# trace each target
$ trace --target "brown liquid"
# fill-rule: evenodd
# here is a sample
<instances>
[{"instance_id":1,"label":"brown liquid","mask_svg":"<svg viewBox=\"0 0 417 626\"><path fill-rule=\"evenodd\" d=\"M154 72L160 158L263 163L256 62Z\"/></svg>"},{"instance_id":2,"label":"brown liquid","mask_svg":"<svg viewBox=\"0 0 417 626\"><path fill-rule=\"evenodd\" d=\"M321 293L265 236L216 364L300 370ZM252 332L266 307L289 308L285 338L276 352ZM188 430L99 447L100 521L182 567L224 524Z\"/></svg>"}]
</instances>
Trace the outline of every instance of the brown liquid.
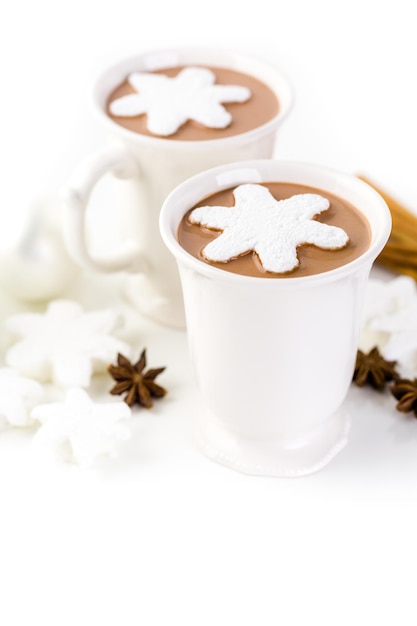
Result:
<instances>
[{"instance_id":1,"label":"brown liquid","mask_svg":"<svg viewBox=\"0 0 417 626\"><path fill-rule=\"evenodd\" d=\"M256 277L273 278L299 277L321 273L345 265L363 254L369 248L371 237L370 227L365 217L354 207L346 201L320 189L289 183L263 183L277 200L284 199L299 193L317 193L327 198L330 202L330 208L315 218L319 222L340 227L348 234L350 241L346 247L336 250L326 250L307 244L297 247L297 255L300 262L298 267L289 273L279 274L268 272L264 270L256 253L250 252L225 263L207 261L202 254L202 249L211 241L221 233L188 222L188 214L195 208L206 205L229 206L234 206L233 189L228 189L217 193L206 198L190 209L183 218L178 228L178 241L185 250L201 261L230 272Z\"/></svg>"},{"instance_id":2,"label":"brown liquid","mask_svg":"<svg viewBox=\"0 0 417 626\"><path fill-rule=\"evenodd\" d=\"M243 133L258 127L269 121L276 116L279 110L279 104L276 95L267 85L253 77L237 71L215 67L208 67L216 75L216 84L243 86L249 88L252 94L248 101L241 103L228 103L223 105L232 116L232 121L229 126L223 129L211 129L189 119L175 134L163 138L178 140L190 141L218 139ZM147 115L143 114L135 117L120 117L112 115L109 109L110 103L116 99L128 94L136 93L126 80L110 94L107 104L106 112L111 119L118 124L134 132L150 136L156 136L147 129ZM164 74L170 77L176 76L184 67L176 67L153 72L157 74Z\"/></svg>"}]
</instances>

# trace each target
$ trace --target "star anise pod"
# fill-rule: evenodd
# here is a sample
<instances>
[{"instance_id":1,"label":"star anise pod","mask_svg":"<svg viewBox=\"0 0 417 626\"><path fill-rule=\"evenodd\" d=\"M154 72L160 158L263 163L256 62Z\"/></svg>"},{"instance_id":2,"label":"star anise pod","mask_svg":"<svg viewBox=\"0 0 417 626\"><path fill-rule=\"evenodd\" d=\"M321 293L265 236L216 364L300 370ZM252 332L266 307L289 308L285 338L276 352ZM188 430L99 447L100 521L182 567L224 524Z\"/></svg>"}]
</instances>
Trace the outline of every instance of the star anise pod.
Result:
<instances>
[{"instance_id":1,"label":"star anise pod","mask_svg":"<svg viewBox=\"0 0 417 626\"><path fill-rule=\"evenodd\" d=\"M414 411L415 418L417 418L417 378L413 380L405 379L398 379L390 388L391 393L398 401L396 409L404 413Z\"/></svg>"},{"instance_id":2,"label":"star anise pod","mask_svg":"<svg viewBox=\"0 0 417 626\"><path fill-rule=\"evenodd\" d=\"M359 386L363 386L367 383L379 391L384 388L387 381L398 380L398 374L396 370L396 361L387 361L380 353L378 347L375 347L367 354L358 349L353 381Z\"/></svg>"},{"instance_id":3,"label":"star anise pod","mask_svg":"<svg viewBox=\"0 0 417 626\"><path fill-rule=\"evenodd\" d=\"M110 391L111 395L121 395L126 393L124 400L131 408L136 402L146 408L150 408L154 405L150 397L160 398L166 395L167 391L155 382L156 377L165 370L165 367L150 369L146 372L144 371L146 366L146 349L144 349L138 361L134 365L125 357L119 353L117 357L117 365L111 365L107 368L109 372L116 382L116 383Z\"/></svg>"}]
</instances>

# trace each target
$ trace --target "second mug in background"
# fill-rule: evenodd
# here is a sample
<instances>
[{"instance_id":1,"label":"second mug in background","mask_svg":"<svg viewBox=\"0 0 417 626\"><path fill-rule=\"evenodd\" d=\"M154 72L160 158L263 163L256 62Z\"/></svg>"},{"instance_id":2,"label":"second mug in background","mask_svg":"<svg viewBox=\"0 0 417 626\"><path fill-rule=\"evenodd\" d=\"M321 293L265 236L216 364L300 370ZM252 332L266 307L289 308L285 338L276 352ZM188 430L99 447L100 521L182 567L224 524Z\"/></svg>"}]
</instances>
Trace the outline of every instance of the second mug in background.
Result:
<instances>
[{"instance_id":1,"label":"second mug in background","mask_svg":"<svg viewBox=\"0 0 417 626\"><path fill-rule=\"evenodd\" d=\"M163 243L158 228L159 211L166 197L177 185L192 175L215 166L239 160L267 158L272 157L277 129L291 107L292 91L287 81L275 67L262 61L234 52L215 49L193 49L189 48L148 53L127 59L110 68L99 77L93 88L93 108L103 128L111 138L109 148L90 156L77 167L62 192L63 204L64 235L68 249L74 259L83 266L103 271L129 270L126 289L129 297L142 313L161 323L176 327L184 327L184 316L181 289L176 265ZM121 247L104 258L97 258L91 252L86 225L86 213L92 191L101 178L109 171L124 180L121 219L128 219L124 229L128 236ZM167 102L167 88L171 90L171 100Z\"/></svg>"}]
</instances>

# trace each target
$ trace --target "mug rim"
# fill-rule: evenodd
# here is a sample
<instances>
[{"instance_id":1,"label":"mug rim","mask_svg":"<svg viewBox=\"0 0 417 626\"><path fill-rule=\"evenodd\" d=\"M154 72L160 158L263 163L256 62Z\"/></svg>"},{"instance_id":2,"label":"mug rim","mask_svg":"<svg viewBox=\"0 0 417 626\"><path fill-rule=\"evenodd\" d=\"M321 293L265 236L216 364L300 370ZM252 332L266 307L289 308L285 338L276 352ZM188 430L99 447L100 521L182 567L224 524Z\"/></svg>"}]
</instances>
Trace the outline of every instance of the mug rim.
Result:
<instances>
[{"instance_id":1,"label":"mug rim","mask_svg":"<svg viewBox=\"0 0 417 626\"><path fill-rule=\"evenodd\" d=\"M176 187L167 197L162 206L159 220L160 232L164 243L179 263L209 278L248 286L252 288L273 289L297 289L315 283L331 282L351 274L369 264L369 268L385 245L391 232L392 220L390 211L385 201L375 189L357 177L328 167L305 162L271 159L264 159L230 163L207 170L188 179ZM189 209L206 197L219 191L245 183L267 183L278 182L306 185L331 193L349 202L366 217L371 230L371 241L366 251L358 257L347 263L336 268L319 273L303 276L266 278L234 273L203 262L192 255L181 246L177 238L177 232L181 219ZM367 211L341 192L347 189L370 204ZM213 189L208 193L195 191L207 186L208 181ZM327 179L327 184L321 182L311 183L312 178ZM273 179L268 173L276 172ZM177 209L182 204L183 208Z\"/></svg>"},{"instance_id":2,"label":"mug rim","mask_svg":"<svg viewBox=\"0 0 417 626\"><path fill-rule=\"evenodd\" d=\"M287 77L274 64L267 61L240 51L223 48L214 48L190 46L183 46L153 50L126 57L112 65L102 72L93 85L90 96L90 103L96 116L112 132L136 144L147 144L156 146L171 147L176 150L181 149L192 149L204 147L213 147L218 148L227 143L230 148L233 144L239 145L274 131L281 122L287 116L293 105L294 98L293 89ZM268 73L279 83L282 90L278 93L279 89L270 83L255 73L240 67L235 69L254 77L263 82L272 90L278 99L279 105L279 110L273 118L261 125L247 131L230 136L203 140L185 140L156 136L151 136L135 132L120 125L109 117L104 109L107 99L113 89L126 79L126 75L139 65L156 63L158 59L166 59L176 55L176 66L186 63L209 64L213 67L225 67L227 57L230 66L234 61L235 65L246 64L260 68L260 72ZM192 57L196 60L185 61ZM152 69L157 69L159 65L155 65ZM107 92L103 99L103 91ZM220 59L225 59L222 64ZM159 69L164 69L162 64ZM166 63L164 67L170 67Z\"/></svg>"}]
</instances>

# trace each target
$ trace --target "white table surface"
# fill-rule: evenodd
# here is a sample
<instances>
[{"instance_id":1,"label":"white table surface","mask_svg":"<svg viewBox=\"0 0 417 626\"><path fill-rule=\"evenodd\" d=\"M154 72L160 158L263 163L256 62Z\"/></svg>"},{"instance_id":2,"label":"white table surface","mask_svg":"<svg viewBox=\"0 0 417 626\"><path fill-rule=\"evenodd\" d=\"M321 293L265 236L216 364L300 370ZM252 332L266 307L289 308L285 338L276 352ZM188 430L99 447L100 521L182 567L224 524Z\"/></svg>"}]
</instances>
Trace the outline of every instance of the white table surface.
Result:
<instances>
[{"instance_id":1,"label":"white table surface","mask_svg":"<svg viewBox=\"0 0 417 626\"><path fill-rule=\"evenodd\" d=\"M417 494L417 420L397 413L390 395L352 388L347 399L353 421L348 446L321 472L302 479L286 480L245 476L205 459L193 443L198 398L190 372L185 333L164 328L140 317L119 295L120 279L85 275L69 294L90 308L119 305L127 314L126 338L139 350L146 345L151 366L168 366L160 380L170 391L150 412L135 410L132 439L121 447L118 459L103 460L88 471L66 463L51 464L33 450L31 432L12 430L0 434L0 623L5 626L47 625L198 626L341 624L416 624L415 589ZM352 172L363 171L412 207L417 207L416 36L410 4L404 0L386 4L366 0L336 3L324 0L275 3L280 17L266 20L271 4L261 0L254 7L214 0L200 9L185 0L169 4L156 0L142 9L126 0L107 6L94 0L63 5L45 0L26 1L1 10L2 106L0 117L2 175L1 232L5 238L29 200L42 190L56 190L82 156L105 143L87 108L86 95L92 75L113 60L141 50L180 44L224 45L257 54L278 64L292 80L297 96L294 109L280 133L276 156L316 162ZM1 318L22 307L4 292L0 294ZM100 396L111 382L105 376L94 381L92 392Z\"/></svg>"}]
</instances>

